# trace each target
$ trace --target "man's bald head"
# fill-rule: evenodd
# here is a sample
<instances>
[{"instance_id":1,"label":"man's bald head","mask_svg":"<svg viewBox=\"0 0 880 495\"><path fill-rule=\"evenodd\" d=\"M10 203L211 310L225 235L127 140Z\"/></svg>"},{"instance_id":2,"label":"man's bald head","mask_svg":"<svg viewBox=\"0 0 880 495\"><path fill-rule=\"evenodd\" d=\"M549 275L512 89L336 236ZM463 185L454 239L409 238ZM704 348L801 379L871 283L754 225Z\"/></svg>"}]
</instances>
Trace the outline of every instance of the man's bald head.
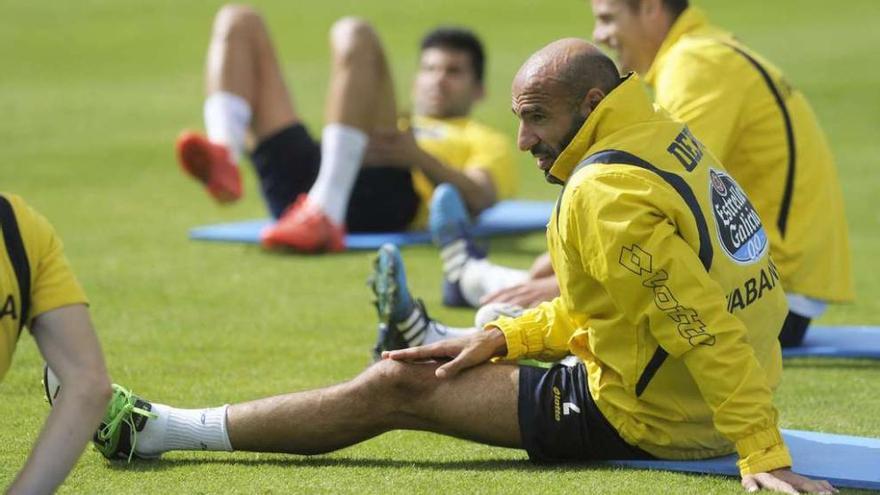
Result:
<instances>
[{"instance_id":1,"label":"man's bald head","mask_svg":"<svg viewBox=\"0 0 880 495\"><path fill-rule=\"evenodd\" d=\"M537 85L567 95L574 104L580 103L592 88L598 88L606 95L620 83L620 75L613 61L589 42L575 38L566 38L551 43L532 55L519 70L514 80L515 88L519 83L520 89L532 85Z\"/></svg>"},{"instance_id":2,"label":"man's bald head","mask_svg":"<svg viewBox=\"0 0 880 495\"><path fill-rule=\"evenodd\" d=\"M512 84L512 109L519 119L520 125L517 139L520 150L529 150L538 161L538 167L547 174L558 156L573 139L591 113L599 104L620 82L620 75L614 63L597 48L584 40L570 38L553 42L532 55L519 70Z\"/></svg>"}]
</instances>

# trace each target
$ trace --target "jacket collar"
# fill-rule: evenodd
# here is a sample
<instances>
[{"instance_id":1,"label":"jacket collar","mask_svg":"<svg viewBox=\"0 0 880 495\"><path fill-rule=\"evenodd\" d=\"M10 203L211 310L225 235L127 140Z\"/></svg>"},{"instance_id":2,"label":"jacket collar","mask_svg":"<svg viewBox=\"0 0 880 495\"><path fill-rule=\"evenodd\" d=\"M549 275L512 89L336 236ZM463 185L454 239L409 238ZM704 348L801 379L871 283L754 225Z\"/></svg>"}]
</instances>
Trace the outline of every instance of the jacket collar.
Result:
<instances>
[{"instance_id":1,"label":"jacket collar","mask_svg":"<svg viewBox=\"0 0 880 495\"><path fill-rule=\"evenodd\" d=\"M607 95L592 112L576 135L555 161L549 172L553 179L563 183L568 180L574 169L595 143L612 134L635 123L651 119L654 113L653 105L647 92L637 75L631 73L613 90Z\"/></svg>"},{"instance_id":2,"label":"jacket collar","mask_svg":"<svg viewBox=\"0 0 880 495\"><path fill-rule=\"evenodd\" d=\"M643 76L646 84L653 86L664 58L672 46L676 43L684 36L695 32L709 26L709 21L707 16L701 9L691 6L684 10L673 23L658 51L650 68Z\"/></svg>"}]
</instances>

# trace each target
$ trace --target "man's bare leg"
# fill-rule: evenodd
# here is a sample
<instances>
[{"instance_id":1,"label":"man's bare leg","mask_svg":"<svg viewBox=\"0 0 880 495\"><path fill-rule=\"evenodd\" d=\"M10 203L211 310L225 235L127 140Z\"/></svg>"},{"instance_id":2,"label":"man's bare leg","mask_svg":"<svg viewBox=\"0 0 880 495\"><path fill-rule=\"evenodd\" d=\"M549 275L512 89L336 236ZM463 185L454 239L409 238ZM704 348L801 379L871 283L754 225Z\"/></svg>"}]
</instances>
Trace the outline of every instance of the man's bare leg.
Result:
<instances>
[{"instance_id":1,"label":"man's bare leg","mask_svg":"<svg viewBox=\"0 0 880 495\"><path fill-rule=\"evenodd\" d=\"M204 184L209 194L221 203L238 200L242 193L241 175L237 166L245 152L248 133L259 142L298 121L282 77L265 23L256 11L246 6L228 5L219 10L216 16L207 56L205 82L207 96L204 105L204 115L207 138L197 133L185 132L179 137L176 146L178 159L184 171ZM287 205L269 205L273 212Z\"/></svg>"},{"instance_id":2,"label":"man's bare leg","mask_svg":"<svg viewBox=\"0 0 880 495\"><path fill-rule=\"evenodd\" d=\"M518 366L503 364L484 364L467 370L452 378L440 379L434 375L439 364L416 364L383 359L349 382L321 389L278 396L230 406L226 411L225 431L232 449L259 452L278 452L309 455L328 452L358 443L391 430L402 429L429 431L494 445L515 448L521 445L518 417ZM162 443L167 433L150 430L151 419L139 437L137 450L139 455L154 455L171 449ZM195 450L226 450L215 443L207 446L198 438L199 414L194 414L193 429L183 432L194 437L189 448L177 441L172 448L188 448ZM180 411L157 405L156 411Z\"/></svg>"},{"instance_id":3,"label":"man's bare leg","mask_svg":"<svg viewBox=\"0 0 880 495\"><path fill-rule=\"evenodd\" d=\"M309 202L320 209L336 225L344 225L349 197L362 163L370 131L379 128L391 128L395 127L396 111L392 81L383 48L376 32L367 22L356 18L343 18L334 24L330 32L332 59L332 74L326 101L325 119L326 125L322 134L322 156L319 174L315 183L309 192Z\"/></svg>"},{"instance_id":4,"label":"man's bare leg","mask_svg":"<svg viewBox=\"0 0 880 495\"><path fill-rule=\"evenodd\" d=\"M205 81L206 93L209 101L206 105L206 121L210 139L212 126L221 127L237 124L223 122L235 118L219 110L216 124L211 121L209 102L217 95L232 95L244 101L252 112L252 118L244 126L252 132L256 142L260 142L282 129L299 121L285 83L267 27L261 15L255 9L241 5L227 5L220 9L215 18L211 40L207 55Z\"/></svg>"}]
</instances>

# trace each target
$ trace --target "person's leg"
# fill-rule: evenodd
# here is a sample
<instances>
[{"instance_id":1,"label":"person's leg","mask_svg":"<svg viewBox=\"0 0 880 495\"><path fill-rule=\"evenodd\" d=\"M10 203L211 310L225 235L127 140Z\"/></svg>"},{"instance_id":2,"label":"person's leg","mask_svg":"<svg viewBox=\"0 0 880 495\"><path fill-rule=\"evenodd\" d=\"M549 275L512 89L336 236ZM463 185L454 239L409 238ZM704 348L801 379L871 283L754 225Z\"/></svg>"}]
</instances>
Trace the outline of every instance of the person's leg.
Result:
<instances>
[{"instance_id":1,"label":"person's leg","mask_svg":"<svg viewBox=\"0 0 880 495\"><path fill-rule=\"evenodd\" d=\"M781 347L785 348L792 347L796 347L801 345L811 321L811 318L805 317L789 310L778 338L780 342Z\"/></svg>"},{"instance_id":2,"label":"person's leg","mask_svg":"<svg viewBox=\"0 0 880 495\"><path fill-rule=\"evenodd\" d=\"M484 306L475 314L475 327L451 327L431 318L421 300L414 299L408 287L403 260L397 247L391 244L385 244L379 249L375 258L373 272L368 283L375 297L375 303L379 319L377 342L373 350L373 357L378 361L383 351L406 348L469 335L483 328L485 324L503 316L516 317L522 314L523 308L514 305L499 303Z\"/></svg>"},{"instance_id":3,"label":"person's leg","mask_svg":"<svg viewBox=\"0 0 880 495\"><path fill-rule=\"evenodd\" d=\"M308 193L307 200L284 215L276 226L264 234L264 242L267 246L282 245L303 251L341 250L344 246L345 223L350 197L361 167L370 132L375 129L395 127L396 113L393 85L382 45L378 35L367 22L354 18L345 18L336 22L331 29L332 74L326 102L326 125L322 133L320 167L317 178Z\"/></svg>"},{"instance_id":4,"label":"person's leg","mask_svg":"<svg viewBox=\"0 0 880 495\"><path fill-rule=\"evenodd\" d=\"M434 373L439 363L412 364L383 359L349 382L316 390L281 395L216 409L182 411L192 417L176 421L173 432L162 419L166 416L179 415L181 410L155 405L159 418L148 419L138 437L135 453L141 457L153 457L174 449L205 450L238 450L258 452L280 452L298 454L319 454L343 448L395 429L430 431L504 447L519 447L518 400L519 371L516 366L487 364L470 369L453 379L441 380ZM225 409L225 421L217 422L213 418Z\"/></svg>"},{"instance_id":5,"label":"person's leg","mask_svg":"<svg viewBox=\"0 0 880 495\"><path fill-rule=\"evenodd\" d=\"M487 294L522 283L530 277L527 271L500 266L487 260L485 251L477 247L470 234L470 218L463 200L455 187L449 184L441 184L435 190L431 202L429 223L433 239L440 250L440 256L443 266L443 305L458 307L467 306L475 308L480 306L480 300Z\"/></svg>"},{"instance_id":6,"label":"person's leg","mask_svg":"<svg viewBox=\"0 0 880 495\"><path fill-rule=\"evenodd\" d=\"M178 138L177 147L178 158L184 170L205 185L211 195L221 202L233 201L241 196L241 180L237 165L245 151L246 137L249 132L260 143L282 130L299 122L281 73L267 28L260 14L250 7L238 5L227 5L219 10L215 19L207 56L205 82L207 96L204 107L204 114L207 137L187 131Z\"/></svg>"},{"instance_id":7,"label":"person's leg","mask_svg":"<svg viewBox=\"0 0 880 495\"><path fill-rule=\"evenodd\" d=\"M250 129L256 142L261 142L287 127L299 121L281 71L268 29L261 15L253 8L241 5L227 5L220 9L216 15L206 61L205 86L207 98L205 113L207 131L210 139L232 146L242 146L236 152L240 154L244 151L244 133ZM230 95L243 101L253 115L245 122L235 121L236 116L219 110L213 114L210 107L211 99L222 94ZM232 134L229 139L235 139L234 143L222 141L225 134Z\"/></svg>"}]
</instances>

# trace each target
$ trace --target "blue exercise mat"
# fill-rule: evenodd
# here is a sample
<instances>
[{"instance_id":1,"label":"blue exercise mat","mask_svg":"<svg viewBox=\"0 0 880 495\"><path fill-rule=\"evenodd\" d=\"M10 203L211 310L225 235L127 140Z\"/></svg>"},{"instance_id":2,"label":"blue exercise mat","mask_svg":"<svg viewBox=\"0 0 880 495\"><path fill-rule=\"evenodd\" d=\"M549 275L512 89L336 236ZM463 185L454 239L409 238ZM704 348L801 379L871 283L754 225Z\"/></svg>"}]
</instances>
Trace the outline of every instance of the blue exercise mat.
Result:
<instances>
[{"instance_id":1,"label":"blue exercise mat","mask_svg":"<svg viewBox=\"0 0 880 495\"><path fill-rule=\"evenodd\" d=\"M793 430L783 430L784 439L792 455L795 472L811 478L827 480L836 487L856 488L880 490L880 439ZM739 471L736 465L736 455L695 461L643 460L617 461L607 461L606 464L623 467L643 469L739 476Z\"/></svg>"},{"instance_id":2,"label":"blue exercise mat","mask_svg":"<svg viewBox=\"0 0 880 495\"><path fill-rule=\"evenodd\" d=\"M473 228L473 236L482 237L516 234L545 230L554 203L546 201L505 200L484 211L478 218ZM272 222L268 219L261 219L203 226L190 229L189 237L196 240L240 243L259 243L261 230ZM383 243L391 243L400 246L431 243L430 233L426 231L408 231L404 232L370 233L352 233L347 235L346 240L347 250L369 250L378 249Z\"/></svg>"},{"instance_id":3,"label":"blue exercise mat","mask_svg":"<svg viewBox=\"0 0 880 495\"><path fill-rule=\"evenodd\" d=\"M827 357L880 359L880 327L862 326L809 326L803 344L798 347L782 349L783 357ZM877 469L880 471L880 464Z\"/></svg>"}]
</instances>

